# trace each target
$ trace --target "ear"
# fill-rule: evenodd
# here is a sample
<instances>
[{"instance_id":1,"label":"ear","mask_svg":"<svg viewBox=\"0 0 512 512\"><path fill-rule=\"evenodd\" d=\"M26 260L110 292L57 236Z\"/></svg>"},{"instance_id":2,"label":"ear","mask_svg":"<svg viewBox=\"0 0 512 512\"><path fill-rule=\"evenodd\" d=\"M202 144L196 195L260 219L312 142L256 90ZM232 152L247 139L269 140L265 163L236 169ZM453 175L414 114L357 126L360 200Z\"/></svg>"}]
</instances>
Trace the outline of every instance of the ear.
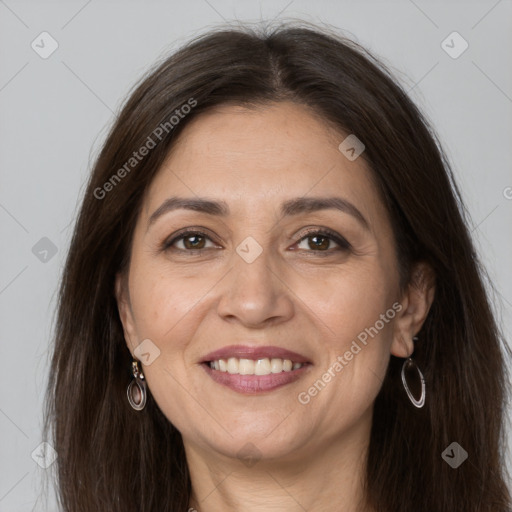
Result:
<instances>
[{"instance_id":1,"label":"ear","mask_svg":"<svg viewBox=\"0 0 512 512\"><path fill-rule=\"evenodd\" d=\"M414 343L412 338L419 332L427 316L433 301L435 293L435 274L432 268L425 262L419 262L413 268L410 282L401 298L400 303L402 307L395 320L393 340L390 351L392 355L402 358L409 357L414 351Z\"/></svg>"},{"instance_id":2,"label":"ear","mask_svg":"<svg viewBox=\"0 0 512 512\"><path fill-rule=\"evenodd\" d=\"M123 327L124 335L127 346L133 356L137 344L136 342L137 338L134 318L130 300L127 279L123 274L117 273L115 281L115 293L120 317Z\"/></svg>"}]
</instances>

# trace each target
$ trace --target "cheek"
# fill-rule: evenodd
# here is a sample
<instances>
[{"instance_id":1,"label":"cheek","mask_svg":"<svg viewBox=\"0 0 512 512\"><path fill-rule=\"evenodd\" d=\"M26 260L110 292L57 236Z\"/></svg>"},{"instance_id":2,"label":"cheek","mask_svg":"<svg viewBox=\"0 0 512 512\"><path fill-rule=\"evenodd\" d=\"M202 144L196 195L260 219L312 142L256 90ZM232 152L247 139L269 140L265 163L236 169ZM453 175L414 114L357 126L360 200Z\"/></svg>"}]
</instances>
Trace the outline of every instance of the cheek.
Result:
<instances>
[{"instance_id":1,"label":"cheek","mask_svg":"<svg viewBox=\"0 0 512 512\"><path fill-rule=\"evenodd\" d=\"M379 267L367 267L363 271L341 277L324 291L321 298L311 298L312 304L316 304L315 309L321 313L326 325L330 328L334 343L344 344L355 338L360 333L374 325L387 310L392 307L395 295L393 292L394 288ZM389 330L389 322L379 322L378 329L384 331Z\"/></svg>"},{"instance_id":2,"label":"cheek","mask_svg":"<svg viewBox=\"0 0 512 512\"><path fill-rule=\"evenodd\" d=\"M373 273L369 271L339 280L336 287L330 288L328 294L322 299L321 318L323 326L323 347L325 351L319 371L321 379L324 371L337 376L329 379L329 391L324 396L343 409L351 402L356 409L365 408L376 396L384 378L389 360L397 304L394 300L393 289L384 274L376 269Z\"/></svg>"},{"instance_id":3,"label":"cheek","mask_svg":"<svg viewBox=\"0 0 512 512\"><path fill-rule=\"evenodd\" d=\"M183 277L150 265L139 266L135 264L130 283L130 293L137 331L140 337L153 339L157 343L173 336L171 332L186 315L190 314L201 296L207 292L200 293L202 289L201 283Z\"/></svg>"}]
</instances>

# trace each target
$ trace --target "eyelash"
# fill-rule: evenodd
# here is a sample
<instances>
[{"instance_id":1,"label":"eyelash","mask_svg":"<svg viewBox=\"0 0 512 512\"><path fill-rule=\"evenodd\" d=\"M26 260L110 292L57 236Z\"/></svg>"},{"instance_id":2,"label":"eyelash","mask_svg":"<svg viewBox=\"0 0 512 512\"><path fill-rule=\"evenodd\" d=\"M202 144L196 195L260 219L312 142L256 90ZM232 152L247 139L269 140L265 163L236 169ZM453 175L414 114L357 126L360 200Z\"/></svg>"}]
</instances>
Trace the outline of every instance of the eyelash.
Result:
<instances>
[{"instance_id":1,"label":"eyelash","mask_svg":"<svg viewBox=\"0 0 512 512\"><path fill-rule=\"evenodd\" d=\"M315 229L307 231L296 243L297 244L301 243L302 241L315 235L330 239L330 240L335 242L339 247L334 249L334 251L345 251L351 249L351 245L341 236L327 228L323 228L321 229ZM209 235L199 230L187 230L181 232L170 240L166 240L162 243L161 248L162 251L173 250L181 252L196 253L201 253L210 248L192 249L173 249L172 246L176 242L192 235L198 235L213 241ZM329 255L333 252L333 248L326 250L305 250L308 252L320 253L319 256L325 256ZM302 251L305 249L298 249Z\"/></svg>"}]
</instances>

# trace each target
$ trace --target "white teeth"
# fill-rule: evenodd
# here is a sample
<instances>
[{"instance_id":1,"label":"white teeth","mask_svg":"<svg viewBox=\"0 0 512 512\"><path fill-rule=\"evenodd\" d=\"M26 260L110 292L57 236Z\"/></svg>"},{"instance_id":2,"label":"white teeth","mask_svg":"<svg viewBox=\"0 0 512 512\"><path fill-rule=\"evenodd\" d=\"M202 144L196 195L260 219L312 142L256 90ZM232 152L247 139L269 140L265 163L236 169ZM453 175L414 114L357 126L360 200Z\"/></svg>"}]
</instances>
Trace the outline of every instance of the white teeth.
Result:
<instances>
[{"instance_id":1,"label":"white teeth","mask_svg":"<svg viewBox=\"0 0 512 512\"><path fill-rule=\"evenodd\" d=\"M263 358L265 359L260 359L255 362L254 367L254 374L257 375L267 375L271 373L271 369L270 362L268 358Z\"/></svg>"},{"instance_id":2,"label":"white teeth","mask_svg":"<svg viewBox=\"0 0 512 512\"><path fill-rule=\"evenodd\" d=\"M234 358L229 358L227 362L227 372L231 374L238 374L239 372L239 364L238 359Z\"/></svg>"},{"instance_id":3,"label":"white teeth","mask_svg":"<svg viewBox=\"0 0 512 512\"><path fill-rule=\"evenodd\" d=\"M210 362L210 368L220 371L232 374L251 375L267 375L274 373L289 372L300 368L305 364L296 362L295 363L288 359L272 358L273 359L265 358L256 360L231 357L227 359L221 359Z\"/></svg>"},{"instance_id":4,"label":"white teeth","mask_svg":"<svg viewBox=\"0 0 512 512\"><path fill-rule=\"evenodd\" d=\"M273 358L271 361L271 372L274 373L279 373L283 371L283 360L281 359Z\"/></svg>"},{"instance_id":5,"label":"white teeth","mask_svg":"<svg viewBox=\"0 0 512 512\"><path fill-rule=\"evenodd\" d=\"M255 361L248 359L240 359L238 365L238 373L244 375L250 375L254 374Z\"/></svg>"}]
</instances>

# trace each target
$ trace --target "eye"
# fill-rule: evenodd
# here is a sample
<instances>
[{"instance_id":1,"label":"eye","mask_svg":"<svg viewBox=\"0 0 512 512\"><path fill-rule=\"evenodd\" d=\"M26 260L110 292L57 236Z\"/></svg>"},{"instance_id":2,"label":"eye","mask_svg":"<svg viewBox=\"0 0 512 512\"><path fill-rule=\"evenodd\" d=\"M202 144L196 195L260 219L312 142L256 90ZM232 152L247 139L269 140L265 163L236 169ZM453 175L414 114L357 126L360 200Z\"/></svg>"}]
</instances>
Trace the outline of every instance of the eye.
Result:
<instances>
[{"instance_id":1,"label":"eye","mask_svg":"<svg viewBox=\"0 0 512 512\"><path fill-rule=\"evenodd\" d=\"M329 249L332 241L339 247L334 249L336 251L341 251L350 249L350 244L342 237L333 231L326 229L317 230L317 229L309 232L299 240L298 244L307 243L307 247L314 250L308 252L325 252L329 253L334 251ZM299 245L299 246L300 251L305 249ZM307 240L311 240L311 243Z\"/></svg>"},{"instance_id":2,"label":"eye","mask_svg":"<svg viewBox=\"0 0 512 512\"><path fill-rule=\"evenodd\" d=\"M189 252L194 251L200 251L209 247L205 247L206 240L211 240L211 238L206 234L204 232L192 230L182 232L170 240L164 242L162 248L163 250L167 250L171 248L178 242L183 242L181 247L175 247L176 250Z\"/></svg>"}]
</instances>

